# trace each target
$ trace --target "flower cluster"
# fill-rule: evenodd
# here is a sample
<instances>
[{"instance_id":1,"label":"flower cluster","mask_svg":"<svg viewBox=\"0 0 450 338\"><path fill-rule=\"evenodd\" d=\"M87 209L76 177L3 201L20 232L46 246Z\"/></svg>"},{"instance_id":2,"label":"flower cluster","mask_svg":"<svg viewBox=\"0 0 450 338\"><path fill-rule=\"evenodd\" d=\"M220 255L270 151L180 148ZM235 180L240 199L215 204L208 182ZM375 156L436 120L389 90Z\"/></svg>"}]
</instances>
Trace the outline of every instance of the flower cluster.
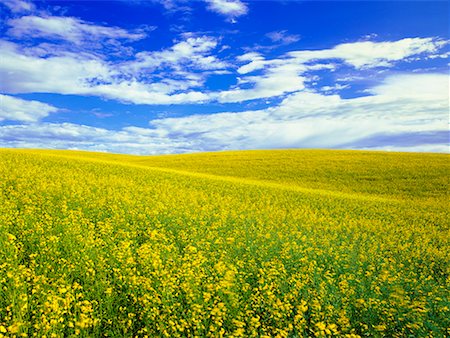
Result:
<instances>
[{"instance_id":1,"label":"flower cluster","mask_svg":"<svg viewBox=\"0 0 450 338\"><path fill-rule=\"evenodd\" d=\"M145 158L104 154L46 151L0 150L0 337L313 337L420 336L439 337L450 335L450 255L447 201L449 166L448 155L392 154L373 153L368 161L367 153L295 151L252 152L151 157Z\"/></svg>"}]
</instances>

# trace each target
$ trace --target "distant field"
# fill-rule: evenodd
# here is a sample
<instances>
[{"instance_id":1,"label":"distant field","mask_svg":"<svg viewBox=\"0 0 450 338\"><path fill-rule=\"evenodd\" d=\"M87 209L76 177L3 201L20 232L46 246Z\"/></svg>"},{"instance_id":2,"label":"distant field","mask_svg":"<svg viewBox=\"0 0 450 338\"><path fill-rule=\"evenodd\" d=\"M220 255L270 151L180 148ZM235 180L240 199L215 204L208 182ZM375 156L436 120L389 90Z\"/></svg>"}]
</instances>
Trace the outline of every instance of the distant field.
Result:
<instances>
[{"instance_id":1,"label":"distant field","mask_svg":"<svg viewBox=\"0 0 450 338\"><path fill-rule=\"evenodd\" d=\"M61 337L81 336L86 337L264 337L450 337L450 255L449 198L450 156L435 154L300 150L227 152L145 157L69 151L19 150L1 149L0 155L0 336Z\"/></svg>"}]
</instances>

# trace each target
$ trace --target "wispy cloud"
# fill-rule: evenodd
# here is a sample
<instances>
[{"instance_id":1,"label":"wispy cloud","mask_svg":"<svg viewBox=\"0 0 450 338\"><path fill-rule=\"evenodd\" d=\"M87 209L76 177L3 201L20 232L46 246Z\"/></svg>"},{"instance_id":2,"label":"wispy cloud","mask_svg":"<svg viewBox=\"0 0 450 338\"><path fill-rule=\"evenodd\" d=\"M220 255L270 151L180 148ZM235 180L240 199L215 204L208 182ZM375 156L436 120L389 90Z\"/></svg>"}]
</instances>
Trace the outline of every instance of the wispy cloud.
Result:
<instances>
[{"instance_id":1,"label":"wispy cloud","mask_svg":"<svg viewBox=\"0 0 450 338\"><path fill-rule=\"evenodd\" d=\"M21 38L45 38L53 40L63 40L77 44L81 44L87 41L110 40L129 40L133 41L142 39L146 37L149 30L155 29L152 26L145 29L137 29L133 31L129 31L118 27L103 26L90 23L74 17L50 16L40 16L30 15L8 20L7 23L11 28L8 30L8 34L14 37Z\"/></svg>"},{"instance_id":2,"label":"wispy cloud","mask_svg":"<svg viewBox=\"0 0 450 338\"><path fill-rule=\"evenodd\" d=\"M229 90L222 91L216 95L219 102L240 102L257 99L268 98L282 95L286 93L294 92L302 90L305 88L305 78L302 74L306 71L307 67L300 64L288 64L268 69L262 75L248 76L240 78L237 87Z\"/></svg>"},{"instance_id":3,"label":"wispy cloud","mask_svg":"<svg viewBox=\"0 0 450 338\"><path fill-rule=\"evenodd\" d=\"M267 33L266 35L272 42L279 43L283 45L287 45L296 42L300 40L300 35L292 34L288 34L287 30L283 30L279 31L275 31Z\"/></svg>"},{"instance_id":4,"label":"wispy cloud","mask_svg":"<svg viewBox=\"0 0 450 338\"><path fill-rule=\"evenodd\" d=\"M248 7L245 3L240 0L201 0L198 2L203 2L203 4L206 4L206 9L227 18L228 21L234 23L236 22L236 18L244 15L248 13ZM166 11L171 14L179 12L183 12L186 14L192 14L193 8L192 1L186 0L147 0L149 1L141 0L134 0L132 1L126 1L127 3L138 4L153 3L157 3L163 6Z\"/></svg>"},{"instance_id":5,"label":"wispy cloud","mask_svg":"<svg viewBox=\"0 0 450 338\"><path fill-rule=\"evenodd\" d=\"M31 12L35 10L35 6L31 1L19 0L0 0L0 4L2 4L6 6L9 10L15 13L22 13Z\"/></svg>"},{"instance_id":6,"label":"wispy cloud","mask_svg":"<svg viewBox=\"0 0 450 338\"><path fill-rule=\"evenodd\" d=\"M239 73L244 74L265 68L276 67L283 64L304 64L326 60L330 60L337 59L358 69L381 67L390 67L396 62L401 61L405 61L410 57L416 57L421 55L428 56L436 54L447 42L437 38L407 38L395 41L386 41L378 42L370 41L356 42L341 44L329 49L315 50L299 50L290 52L280 58L266 60L258 54L251 53L247 54L249 63L244 65L239 68Z\"/></svg>"},{"instance_id":7,"label":"wispy cloud","mask_svg":"<svg viewBox=\"0 0 450 338\"><path fill-rule=\"evenodd\" d=\"M150 71L162 66L168 66L178 71L182 71L188 69L189 67L202 70L221 69L227 68L230 65L216 58L211 52L217 47L217 39L205 36L191 36L188 34L184 34L185 40L176 42L173 46L162 51L140 52L135 55L135 59L123 64L122 68L125 72L130 71L136 74L143 71Z\"/></svg>"}]
</instances>

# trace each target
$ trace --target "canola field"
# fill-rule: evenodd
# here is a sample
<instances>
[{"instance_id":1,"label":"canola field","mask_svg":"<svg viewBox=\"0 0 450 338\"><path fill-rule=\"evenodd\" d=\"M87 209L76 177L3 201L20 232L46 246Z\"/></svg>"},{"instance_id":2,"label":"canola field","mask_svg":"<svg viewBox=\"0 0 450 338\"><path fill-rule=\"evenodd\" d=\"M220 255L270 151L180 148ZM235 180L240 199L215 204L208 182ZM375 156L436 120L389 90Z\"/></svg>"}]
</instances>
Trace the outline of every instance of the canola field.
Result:
<instances>
[{"instance_id":1,"label":"canola field","mask_svg":"<svg viewBox=\"0 0 450 338\"><path fill-rule=\"evenodd\" d=\"M1 149L0 154L0 337L406 337L450 337L450 305L449 156L444 154L386 153L380 152L295 150L228 152L145 157L68 151L18 150Z\"/></svg>"}]
</instances>

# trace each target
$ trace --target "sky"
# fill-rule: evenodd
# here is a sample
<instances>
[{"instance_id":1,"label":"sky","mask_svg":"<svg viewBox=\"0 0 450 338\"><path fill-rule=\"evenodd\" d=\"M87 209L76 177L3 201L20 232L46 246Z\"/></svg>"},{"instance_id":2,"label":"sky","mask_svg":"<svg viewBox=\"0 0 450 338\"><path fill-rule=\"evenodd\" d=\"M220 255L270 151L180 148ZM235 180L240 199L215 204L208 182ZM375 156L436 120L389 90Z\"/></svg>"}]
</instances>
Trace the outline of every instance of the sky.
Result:
<instances>
[{"instance_id":1,"label":"sky","mask_svg":"<svg viewBox=\"0 0 450 338\"><path fill-rule=\"evenodd\" d=\"M449 1L350 1L174 0L50 1L0 0L0 147L69 149L136 154L158 154L250 149L320 148L431 152L449 152Z\"/></svg>"}]
</instances>

